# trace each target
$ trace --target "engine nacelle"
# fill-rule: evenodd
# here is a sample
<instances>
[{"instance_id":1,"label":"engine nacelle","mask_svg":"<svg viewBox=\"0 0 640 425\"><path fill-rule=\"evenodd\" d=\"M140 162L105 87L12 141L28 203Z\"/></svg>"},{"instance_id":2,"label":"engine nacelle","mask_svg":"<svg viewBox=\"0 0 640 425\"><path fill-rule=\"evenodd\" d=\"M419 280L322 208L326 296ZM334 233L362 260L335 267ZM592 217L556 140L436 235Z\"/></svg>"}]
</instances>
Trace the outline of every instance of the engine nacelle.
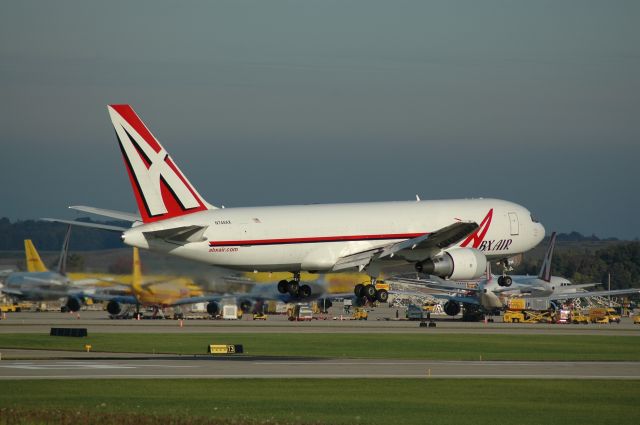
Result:
<instances>
[{"instance_id":1,"label":"engine nacelle","mask_svg":"<svg viewBox=\"0 0 640 425\"><path fill-rule=\"evenodd\" d=\"M81 303L80 302L77 298L73 297L69 297L67 300L66 307L68 311L75 312L79 311L81 307Z\"/></svg>"},{"instance_id":2,"label":"engine nacelle","mask_svg":"<svg viewBox=\"0 0 640 425\"><path fill-rule=\"evenodd\" d=\"M250 313L252 309L253 305L253 303L249 300L241 300L239 303L239 307L242 311L244 313Z\"/></svg>"},{"instance_id":3,"label":"engine nacelle","mask_svg":"<svg viewBox=\"0 0 640 425\"><path fill-rule=\"evenodd\" d=\"M451 301L448 301L444 304L443 309L446 314L450 316L455 316L460 313L461 309L461 307L459 303L455 301L449 300Z\"/></svg>"},{"instance_id":4,"label":"engine nacelle","mask_svg":"<svg viewBox=\"0 0 640 425\"><path fill-rule=\"evenodd\" d=\"M122 307L121 306L118 302L114 301L110 301L107 305L107 310L109 314L116 316L122 311Z\"/></svg>"},{"instance_id":5,"label":"engine nacelle","mask_svg":"<svg viewBox=\"0 0 640 425\"><path fill-rule=\"evenodd\" d=\"M206 308L209 315L213 316L217 315L220 310L219 304L213 301L208 303Z\"/></svg>"},{"instance_id":6,"label":"engine nacelle","mask_svg":"<svg viewBox=\"0 0 640 425\"><path fill-rule=\"evenodd\" d=\"M420 272L445 278L450 278L454 280L467 280L476 279L482 276L485 272L486 264L487 260L484 254L476 249L466 248L456 248L444 252L442 255L424 261L416 264L416 269Z\"/></svg>"}]
</instances>

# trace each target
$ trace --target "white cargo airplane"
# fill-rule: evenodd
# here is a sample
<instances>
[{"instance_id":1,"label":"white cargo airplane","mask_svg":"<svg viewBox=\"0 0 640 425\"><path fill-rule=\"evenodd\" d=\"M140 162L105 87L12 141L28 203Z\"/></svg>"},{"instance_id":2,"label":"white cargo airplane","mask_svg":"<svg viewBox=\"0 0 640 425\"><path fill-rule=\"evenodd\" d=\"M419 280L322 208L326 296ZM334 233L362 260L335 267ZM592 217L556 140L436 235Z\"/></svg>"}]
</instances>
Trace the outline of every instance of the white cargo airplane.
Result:
<instances>
[{"instance_id":1,"label":"white cargo airplane","mask_svg":"<svg viewBox=\"0 0 640 425\"><path fill-rule=\"evenodd\" d=\"M487 259L504 260L531 249L543 239L545 231L527 209L515 203L493 199L473 199L312 205L229 208L217 208L205 201L183 174L168 154L129 105L110 105L108 110L117 135L140 215L82 206L69 207L78 210L132 222L131 228L70 222L74 224L122 232L122 240L129 245L241 271L291 271L294 279L279 282L279 290L304 297L309 295L309 285L300 285L300 271L323 273L355 269L367 272L374 280L383 269L413 262L417 271L453 279L474 279L483 275ZM387 291L377 291L373 285L357 287L357 294L385 302Z\"/></svg>"}]
</instances>

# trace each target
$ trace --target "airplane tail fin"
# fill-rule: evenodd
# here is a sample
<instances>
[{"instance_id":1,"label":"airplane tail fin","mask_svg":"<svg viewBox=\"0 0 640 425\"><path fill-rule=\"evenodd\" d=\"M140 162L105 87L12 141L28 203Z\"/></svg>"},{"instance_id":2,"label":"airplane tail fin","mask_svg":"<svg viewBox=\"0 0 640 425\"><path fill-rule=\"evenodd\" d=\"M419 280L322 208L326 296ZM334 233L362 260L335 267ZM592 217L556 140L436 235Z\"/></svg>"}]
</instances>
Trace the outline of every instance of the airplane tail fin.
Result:
<instances>
[{"instance_id":1,"label":"airplane tail fin","mask_svg":"<svg viewBox=\"0 0 640 425\"><path fill-rule=\"evenodd\" d=\"M47 268L41 259L33 243L30 239L24 240L27 268L27 272L45 272L49 270Z\"/></svg>"},{"instance_id":2,"label":"airplane tail fin","mask_svg":"<svg viewBox=\"0 0 640 425\"><path fill-rule=\"evenodd\" d=\"M144 224L215 208L204 200L176 165L166 151L141 120L130 105L110 105L108 109L119 143L141 217Z\"/></svg>"},{"instance_id":3,"label":"airplane tail fin","mask_svg":"<svg viewBox=\"0 0 640 425\"><path fill-rule=\"evenodd\" d=\"M551 262L555 245L556 239L556 232L553 232L550 238L550 241L548 249L546 253L539 273L538 278L547 282L550 282L551 278Z\"/></svg>"},{"instance_id":4,"label":"airplane tail fin","mask_svg":"<svg viewBox=\"0 0 640 425\"><path fill-rule=\"evenodd\" d=\"M66 268L70 237L72 226L69 224L67 230L61 251L57 269L60 274L66 274Z\"/></svg>"},{"instance_id":5,"label":"airplane tail fin","mask_svg":"<svg viewBox=\"0 0 640 425\"><path fill-rule=\"evenodd\" d=\"M133 247L133 257L132 280L132 290L137 297L143 290L142 285L142 277L141 264L140 260L139 251L137 247Z\"/></svg>"}]
</instances>

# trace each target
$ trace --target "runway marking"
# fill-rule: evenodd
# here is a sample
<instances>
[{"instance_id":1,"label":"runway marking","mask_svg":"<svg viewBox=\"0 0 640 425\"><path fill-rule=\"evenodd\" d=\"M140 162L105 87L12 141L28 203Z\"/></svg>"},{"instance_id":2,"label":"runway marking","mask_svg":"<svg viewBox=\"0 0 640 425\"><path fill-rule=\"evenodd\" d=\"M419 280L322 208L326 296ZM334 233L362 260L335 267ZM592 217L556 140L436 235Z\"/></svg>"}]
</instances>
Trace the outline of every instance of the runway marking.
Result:
<instances>
[{"instance_id":1,"label":"runway marking","mask_svg":"<svg viewBox=\"0 0 640 425\"><path fill-rule=\"evenodd\" d=\"M240 374L226 375L221 374L175 375L107 375L70 376L66 375L38 375L28 376L18 375L0 376L0 380L59 379L278 379L301 378L336 379L380 379L384 378L427 379L531 379L579 379L616 380L640 380L640 376L598 375L585 375L581 376L569 375L458 375L445 374L427 377L423 374L401 375L384 375L366 376L354 374L342 375L310 374L259 375Z\"/></svg>"},{"instance_id":2,"label":"runway marking","mask_svg":"<svg viewBox=\"0 0 640 425\"><path fill-rule=\"evenodd\" d=\"M93 363L83 362L68 362L44 363L38 363L24 362L9 364L0 364L0 368L13 369L36 370L75 370L82 369L86 370L99 369L132 369L148 367L167 368L193 368L197 366L193 365L176 365L154 364L124 364L102 363Z\"/></svg>"}]
</instances>

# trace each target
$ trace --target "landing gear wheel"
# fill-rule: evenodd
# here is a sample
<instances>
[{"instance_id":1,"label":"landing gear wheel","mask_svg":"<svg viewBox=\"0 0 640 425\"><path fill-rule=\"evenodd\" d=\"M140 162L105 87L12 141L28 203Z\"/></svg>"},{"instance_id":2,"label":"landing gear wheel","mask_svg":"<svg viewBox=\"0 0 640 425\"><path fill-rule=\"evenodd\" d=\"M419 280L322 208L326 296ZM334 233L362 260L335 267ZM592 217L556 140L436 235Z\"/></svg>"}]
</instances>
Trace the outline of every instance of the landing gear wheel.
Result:
<instances>
[{"instance_id":1,"label":"landing gear wheel","mask_svg":"<svg viewBox=\"0 0 640 425\"><path fill-rule=\"evenodd\" d=\"M376 290L375 286L371 285L365 285L364 288L363 295L371 301L374 301L376 298Z\"/></svg>"},{"instance_id":2,"label":"landing gear wheel","mask_svg":"<svg viewBox=\"0 0 640 425\"><path fill-rule=\"evenodd\" d=\"M282 280L278 282L277 288L279 293L284 294L288 292L289 286L288 287L289 284L287 280Z\"/></svg>"},{"instance_id":3,"label":"landing gear wheel","mask_svg":"<svg viewBox=\"0 0 640 425\"><path fill-rule=\"evenodd\" d=\"M354 293L356 296L357 297L362 297L364 294L364 286L366 285L361 284L357 284L354 288Z\"/></svg>"},{"instance_id":4,"label":"landing gear wheel","mask_svg":"<svg viewBox=\"0 0 640 425\"><path fill-rule=\"evenodd\" d=\"M299 290L299 283L294 280L288 282L288 290L290 295L295 297L298 296Z\"/></svg>"},{"instance_id":5,"label":"landing gear wheel","mask_svg":"<svg viewBox=\"0 0 640 425\"><path fill-rule=\"evenodd\" d=\"M381 289L376 291L376 300L383 303L387 302L388 298L388 293L385 289Z\"/></svg>"},{"instance_id":6,"label":"landing gear wheel","mask_svg":"<svg viewBox=\"0 0 640 425\"><path fill-rule=\"evenodd\" d=\"M506 275L498 277L498 285L504 287L510 287L512 284L512 279L510 276Z\"/></svg>"},{"instance_id":7,"label":"landing gear wheel","mask_svg":"<svg viewBox=\"0 0 640 425\"><path fill-rule=\"evenodd\" d=\"M305 284L306 285L304 285L299 286L299 289L298 294L300 298L307 298L311 296L311 290L310 286Z\"/></svg>"}]
</instances>

